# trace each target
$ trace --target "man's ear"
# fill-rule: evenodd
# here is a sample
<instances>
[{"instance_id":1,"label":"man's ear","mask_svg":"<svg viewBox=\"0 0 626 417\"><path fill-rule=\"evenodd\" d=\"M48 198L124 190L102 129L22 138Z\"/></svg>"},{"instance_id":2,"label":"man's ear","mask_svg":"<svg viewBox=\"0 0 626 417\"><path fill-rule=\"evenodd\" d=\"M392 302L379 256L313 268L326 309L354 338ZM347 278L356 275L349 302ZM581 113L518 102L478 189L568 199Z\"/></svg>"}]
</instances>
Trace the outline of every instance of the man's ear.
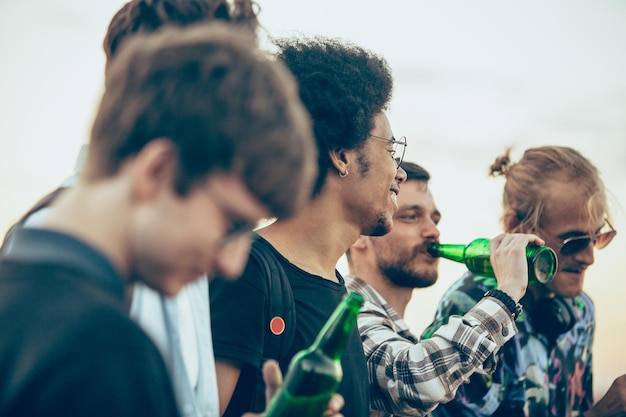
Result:
<instances>
[{"instance_id":1,"label":"man's ear","mask_svg":"<svg viewBox=\"0 0 626 417\"><path fill-rule=\"evenodd\" d=\"M329 155L332 163L335 168L339 174L346 174L346 172L349 172L350 164L348 155L348 151L344 149L339 149L341 150L329 151Z\"/></svg>"},{"instance_id":2,"label":"man's ear","mask_svg":"<svg viewBox=\"0 0 626 417\"><path fill-rule=\"evenodd\" d=\"M163 138L159 138L151 141L144 146L135 157L131 163L133 197L141 199L150 198L166 187L173 189L178 165L174 144L170 140Z\"/></svg>"},{"instance_id":3,"label":"man's ear","mask_svg":"<svg viewBox=\"0 0 626 417\"><path fill-rule=\"evenodd\" d=\"M360 235L357 239L350 247L351 250L360 251L361 251L365 250L368 246L370 242L370 236Z\"/></svg>"}]
</instances>

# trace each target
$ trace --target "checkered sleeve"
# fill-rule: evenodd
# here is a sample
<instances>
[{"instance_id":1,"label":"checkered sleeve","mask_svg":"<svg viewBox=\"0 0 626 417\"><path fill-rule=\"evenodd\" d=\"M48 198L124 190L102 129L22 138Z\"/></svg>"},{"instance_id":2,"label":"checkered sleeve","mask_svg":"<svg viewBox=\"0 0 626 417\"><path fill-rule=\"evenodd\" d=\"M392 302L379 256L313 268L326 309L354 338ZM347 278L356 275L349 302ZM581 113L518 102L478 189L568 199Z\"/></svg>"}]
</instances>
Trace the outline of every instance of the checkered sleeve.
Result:
<instances>
[{"instance_id":1,"label":"checkered sleeve","mask_svg":"<svg viewBox=\"0 0 626 417\"><path fill-rule=\"evenodd\" d=\"M371 385L371 408L390 414L418 416L427 414L440 403L451 401L458 387L475 371L484 373L494 371L496 363L496 351L516 333L517 329L510 315L500 301L490 297L485 297L463 317L453 316L448 323L437 330L430 339L419 341L413 337L407 337L398 331L399 316L394 320L389 314L389 308L384 300L374 289L366 285L359 290L366 300L358 319L358 325L368 366L368 372Z\"/></svg>"}]
</instances>

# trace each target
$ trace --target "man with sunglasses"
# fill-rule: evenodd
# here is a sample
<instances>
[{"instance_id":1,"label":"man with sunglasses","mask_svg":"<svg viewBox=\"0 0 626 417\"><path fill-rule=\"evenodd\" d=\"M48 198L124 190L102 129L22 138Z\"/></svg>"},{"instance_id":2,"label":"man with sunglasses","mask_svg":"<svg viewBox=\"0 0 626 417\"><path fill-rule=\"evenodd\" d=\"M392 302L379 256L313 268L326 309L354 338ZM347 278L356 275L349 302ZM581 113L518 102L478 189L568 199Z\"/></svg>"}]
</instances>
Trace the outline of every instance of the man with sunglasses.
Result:
<instances>
[{"instance_id":1,"label":"man with sunglasses","mask_svg":"<svg viewBox=\"0 0 626 417\"><path fill-rule=\"evenodd\" d=\"M577 151L568 147L544 146L527 150L517 163L511 163L510 149L491 166L491 176L503 175L506 179L503 198L503 224L507 232L532 232L541 237L558 255L558 269L554 279L546 285L530 285L521 302L524 311L515 322L520 332L499 352L499 364L492 375L472 375L469 383L460 387L454 400L437 408L433 416L512 416L543 417L624 415L626 396L626 376L619 377L603 398L594 405L592 383L592 346L595 323L594 305L583 289L585 271L594 263L594 250L606 247L616 234L608 219L608 205L605 187L595 166ZM489 290L496 286L495 280L467 273L444 294L433 322L422 337L429 337L453 315L464 314Z\"/></svg>"}]
</instances>

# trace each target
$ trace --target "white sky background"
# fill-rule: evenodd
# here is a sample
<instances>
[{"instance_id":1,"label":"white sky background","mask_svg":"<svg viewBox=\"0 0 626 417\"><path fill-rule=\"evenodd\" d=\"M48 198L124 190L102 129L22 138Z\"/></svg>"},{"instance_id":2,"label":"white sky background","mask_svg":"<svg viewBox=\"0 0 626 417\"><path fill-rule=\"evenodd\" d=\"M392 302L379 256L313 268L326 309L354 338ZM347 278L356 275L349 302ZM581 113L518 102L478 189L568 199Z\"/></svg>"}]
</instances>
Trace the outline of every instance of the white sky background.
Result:
<instances>
[{"instance_id":1,"label":"white sky background","mask_svg":"<svg viewBox=\"0 0 626 417\"><path fill-rule=\"evenodd\" d=\"M440 226L443 242L464 243L481 236L491 237L499 233L500 197L504 179L487 177L488 166L510 145L516 161L525 148L547 144L570 145L584 152L601 170L615 201L615 226L620 232L612 245L596 254L596 263L587 274L586 290L596 302L598 321L594 354L596 363L595 384L597 394L605 392L613 378L626 372L626 361L621 348L626 341L626 262L620 255L625 251L626 151L626 3L622 0L497 1L355 0L258 0L262 8L260 19L270 36L319 34L347 39L386 56L395 74L395 92L389 117L396 136L406 135L409 143L405 159L422 164L433 176L431 187L443 216ZM101 45L109 21L124 0L0 0L0 237L22 211L71 173L80 145L86 140L102 87L104 56ZM407 311L407 320L417 334L430 322L440 295L462 273L462 266L442 260L439 283L429 289L417 291Z\"/></svg>"}]
</instances>

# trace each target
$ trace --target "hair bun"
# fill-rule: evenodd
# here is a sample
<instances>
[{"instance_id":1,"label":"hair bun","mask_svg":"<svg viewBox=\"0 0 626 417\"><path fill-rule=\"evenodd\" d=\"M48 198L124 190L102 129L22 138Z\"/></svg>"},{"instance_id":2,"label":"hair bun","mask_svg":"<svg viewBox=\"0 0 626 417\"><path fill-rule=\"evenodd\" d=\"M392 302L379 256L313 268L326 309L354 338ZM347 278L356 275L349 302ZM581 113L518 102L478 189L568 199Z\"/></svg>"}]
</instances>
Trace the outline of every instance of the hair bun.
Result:
<instances>
[{"instance_id":1,"label":"hair bun","mask_svg":"<svg viewBox=\"0 0 626 417\"><path fill-rule=\"evenodd\" d=\"M490 175L493 176L506 175L509 170L510 170L511 166L510 152L510 148L507 148L504 155L497 157L493 164L490 167Z\"/></svg>"}]
</instances>

